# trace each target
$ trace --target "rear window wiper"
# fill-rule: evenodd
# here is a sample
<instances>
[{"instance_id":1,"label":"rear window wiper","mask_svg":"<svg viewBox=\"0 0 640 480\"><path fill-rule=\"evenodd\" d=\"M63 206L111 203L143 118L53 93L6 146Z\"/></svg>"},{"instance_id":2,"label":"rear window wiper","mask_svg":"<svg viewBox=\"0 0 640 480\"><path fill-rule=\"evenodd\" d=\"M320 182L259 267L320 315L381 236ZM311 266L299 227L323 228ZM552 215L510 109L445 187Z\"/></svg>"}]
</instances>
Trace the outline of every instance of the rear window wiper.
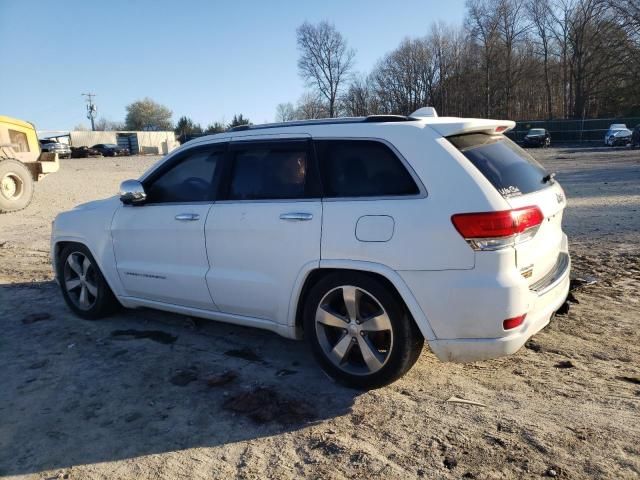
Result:
<instances>
[{"instance_id":1,"label":"rear window wiper","mask_svg":"<svg viewBox=\"0 0 640 480\"><path fill-rule=\"evenodd\" d=\"M542 184L547 183L551 181L555 178L556 174L557 173L549 173L542 178Z\"/></svg>"}]
</instances>

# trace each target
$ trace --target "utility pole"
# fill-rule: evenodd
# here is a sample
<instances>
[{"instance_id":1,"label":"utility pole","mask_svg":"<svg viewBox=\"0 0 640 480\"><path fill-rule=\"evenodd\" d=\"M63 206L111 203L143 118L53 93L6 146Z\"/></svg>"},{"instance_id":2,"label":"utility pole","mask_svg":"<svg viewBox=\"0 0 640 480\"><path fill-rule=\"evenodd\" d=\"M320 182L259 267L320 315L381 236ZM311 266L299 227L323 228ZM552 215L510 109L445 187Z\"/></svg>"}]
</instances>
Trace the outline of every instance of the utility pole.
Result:
<instances>
[{"instance_id":1,"label":"utility pole","mask_svg":"<svg viewBox=\"0 0 640 480\"><path fill-rule=\"evenodd\" d=\"M94 121L97 114L97 106L93 102L93 98L97 95L93 93L81 93L82 96L86 97L87 106L87 118L91 121L92 131L95 131L95 123Z\"/></svg>"}]
</instances>

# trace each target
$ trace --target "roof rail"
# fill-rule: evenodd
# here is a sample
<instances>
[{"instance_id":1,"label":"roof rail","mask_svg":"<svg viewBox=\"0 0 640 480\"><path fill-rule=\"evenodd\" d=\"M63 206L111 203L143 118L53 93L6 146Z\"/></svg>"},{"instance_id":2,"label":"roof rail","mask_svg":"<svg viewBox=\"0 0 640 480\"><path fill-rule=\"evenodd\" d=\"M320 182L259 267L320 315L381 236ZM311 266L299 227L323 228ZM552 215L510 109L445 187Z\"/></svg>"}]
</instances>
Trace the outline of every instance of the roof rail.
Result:
<instances>
[{"instance_id":1,"label":"roof rail","mask_svg":"<svg viewBox=\"0 0 640 480\"><path fill-rule=\"evenodd\" d=\"M366 117L348 117L302 120L298 120L283 122L255 125L242 125L230 128L228 131L233 132L251 130L256 130L276 128L301 126L320 125L346 124L361 123L376 123L391 122L414 121L418 119L412 117L399 115L371 115Z\"/></svg>"}]
</instances>

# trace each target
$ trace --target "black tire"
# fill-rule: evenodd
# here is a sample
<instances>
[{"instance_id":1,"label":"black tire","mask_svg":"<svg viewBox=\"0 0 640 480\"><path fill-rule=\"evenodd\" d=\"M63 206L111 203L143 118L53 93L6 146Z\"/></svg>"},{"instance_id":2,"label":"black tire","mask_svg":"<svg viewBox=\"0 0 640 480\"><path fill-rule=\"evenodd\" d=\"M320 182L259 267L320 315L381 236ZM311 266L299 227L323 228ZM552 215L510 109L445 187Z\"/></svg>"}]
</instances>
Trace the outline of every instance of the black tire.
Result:
<instances>
[{"instance_id":1,"label":"black tire","mask_svg":"<svg viewBox=\"0 0 640 480\"><path fill-rule=\"evenodd\" d=\"M34 189L34 182L31 173L23 163L14 159L0 160L0 213L14 212L24 209L30 204L33 197Z\"/></svg>"},{"instance_id":2,"label":"black tire","mask_svg":"<svg viewBox=\"0 0 640 480\"><path fill-rule=\"evenodd\" d=\"M58 257L56 263L56 271L63 297L67 305L75 314L84 319L91 320L102 318L112 313L119 307L119 303L112 292L89 249L85 245L73 243L65 246ZM72 267L66 263L71 255L75 258L84 258L88 259L91 265L85 273L87 279L91 281L92 287L96 289L96 295L87 292L89 300L89 305L83 307L75 296L77 292L69 291L68 287L74 273Z\"/></svg>"},{"instance_id":3,"label":"black tire","mask_svg":"<svg viewBox=\"0 0 640 480\"><path fill-rule=\"evenodd\" d=\"M358 389L371 389L383 387L393 382L405 374L416 362L421 352L424 342L424 338L395 292L383 282L368 274L357 272L336 272L326 276L313 286L307 295L303 313L304 333L306 340L309 344L316 359L324 371L341 384ZM366 294L370 294L386 313L391 325L391 332L385 361L380 369L372 373L354 374L336 365L325 352L316 327L316 313L327 296L339 290L341 286L352 286ZM355 360L364 358L360 353L357 335L345 329L340 338L347 337L352 334L354 345L347 355L354 355ZM366 324L365 320L358 323L361 327ZM360 332L363 336L368 335Z\"/></svg>"}]
</instances>

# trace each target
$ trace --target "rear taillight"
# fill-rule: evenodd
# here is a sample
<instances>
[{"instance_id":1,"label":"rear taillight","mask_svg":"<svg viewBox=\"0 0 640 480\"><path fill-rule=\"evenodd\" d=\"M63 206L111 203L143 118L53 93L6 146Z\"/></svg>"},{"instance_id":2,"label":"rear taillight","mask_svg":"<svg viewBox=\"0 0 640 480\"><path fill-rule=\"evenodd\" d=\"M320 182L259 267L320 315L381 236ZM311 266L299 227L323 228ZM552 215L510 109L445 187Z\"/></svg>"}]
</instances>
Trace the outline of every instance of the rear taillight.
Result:
<instances>
[{"instance_id":1,"label":"rear taillight","mask_svg":"<svg viewBox=\"0 0 640 480\"><path fill-rule=\"evenodd\" d=\"M451 217L452 222L456 229L474 250L494 250L514 245L527 240L533 237L544 219L541 210L535 206L531 206L511 210L503 211L456 214Z\"/></svg>"},{"instance_id":2,"label":"rear taillight","mask_svg":"<svg viewBox=\"0 0 640 480\"><path fill-rule=\"evenodd\" d=\"M509 330L515 328L519 326L523 323L526 316L526 314L520 316L504 320L503 323L503 329L505 330Z\"/></svg>"}]
</instances>

